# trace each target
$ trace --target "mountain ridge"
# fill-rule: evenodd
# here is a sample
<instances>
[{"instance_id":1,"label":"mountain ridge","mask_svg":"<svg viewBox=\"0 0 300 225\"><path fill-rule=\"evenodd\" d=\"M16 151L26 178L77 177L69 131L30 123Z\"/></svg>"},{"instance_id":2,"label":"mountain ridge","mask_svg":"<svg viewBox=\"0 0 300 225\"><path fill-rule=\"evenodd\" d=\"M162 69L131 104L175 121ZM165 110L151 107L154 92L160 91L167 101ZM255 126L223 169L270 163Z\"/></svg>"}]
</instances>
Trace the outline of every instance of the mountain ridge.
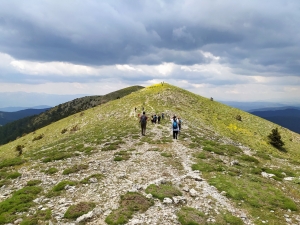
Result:
<instances>
[{"instance_id":1,"label":"mountain ridge","mask_svg":"<svg viewBox=\"0 0 300 225\"><path fill-rule=\"evenodd\" d=\"M276 224L295 224L300 221L298 205L300 200L299 181L300 154L297 149L300 142L300 135L253 115L194 94L182 89L166 84L158 84L140 90L125 96L65 118L0 147L0 157L9 161L0 161L0 165L12 165L11 159L28 160L20 165L14 164L10 167L6 167L6 173L17 171L22 175L14 179L4 178L5 184L1 198L0 206L7 201L12 201L14 190L22 190L30 180L39 180L35 186L44 189L33 199L35 204L31 205L28 213L8 214L12 217L5 217L6 222L37 220L41 223L55 223L66 224L83 222L89 224L187 224L189 220L195 224L261 224L265 223ZM165 112L166 118L159 124L148 124L145 138L141 135L137 116L144 109L148 116ZM268 144L268 134L277 126L285 144L285 151L281 151ZM84 217L66 218L66 212L83 202L94 203L95 207L83 213ZM183 119L183 127L178 140L172 140L170 118L175 114ZM140 210L140 204L133 199L138 199L142 202L152 202L148 209ZM15 156L17 146L22 146L23 154L19 157ZM49 212L49 216L41 216L39 209ZM132 211L126 205L135 206L136 211ZM125 221L117 222L122 214ZM130 198L131 193L135 193L134 197ZM235 118L240 114L241 120ZM162 195L162 201L157 197ZM0 213L0 218L6 216Z\"/></svg>"},{"instance_id":2,"label":"mountain ridge","mask_svg":"<svg viewBox=\"0 0 300 225\"><path fill-rule=\"evenodd\" d=\"M22 118L30 116L37 115L46 111L50 109L51 108L46 108L42 109L24 109L19 111L13 112L6 112L0 111L0 125L2 125L2 126L6 124Z\"/></svg>"},{"instance_id":3,"label":"mountain ridge","mask_svg":"<svg viewBox=\"0 0 300 225\"><path fill-rule=\"evenodd\" d=\"M139 90L144 87L136 85L118 90L107 94L103 96L87 96L80 98L75 99L51 108L48 110L36 116L31 116L20 119L7 124L4 126L0 127L0 144L4 144L15 139L35 130L43 127L61 119L71 115L85 110L107 102L115 99L123 97L132 92Z\"/></svg>"}]
</instances>

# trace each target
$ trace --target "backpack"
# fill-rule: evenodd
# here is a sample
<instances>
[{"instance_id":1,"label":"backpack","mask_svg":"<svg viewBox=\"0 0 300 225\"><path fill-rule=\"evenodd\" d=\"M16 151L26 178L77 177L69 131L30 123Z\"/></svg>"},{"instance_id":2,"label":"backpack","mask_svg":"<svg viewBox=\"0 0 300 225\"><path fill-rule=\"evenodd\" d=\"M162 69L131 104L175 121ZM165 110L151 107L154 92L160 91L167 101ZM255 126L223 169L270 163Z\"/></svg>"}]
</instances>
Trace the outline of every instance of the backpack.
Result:
<instances>
[{"instance_id":1,"label":"backpack","mask_svg":"<svg viewBox=\"0 0 300 225\"><path fill-rule=\"evenodd\" d=\"M178 129L178 126L177 121L173 121L173 129Z\"/></svg>"},{"instance_id":2,"label":"backpack","mask_svg":"<svg viewBox=\"0 0 300 225\"><path fill-rule=\"evenodd\" d=\"M141 118L141 122L142 124L146 124L146 119L148 118L144 115L142 115Z\"/></svg>"}]
</instances>

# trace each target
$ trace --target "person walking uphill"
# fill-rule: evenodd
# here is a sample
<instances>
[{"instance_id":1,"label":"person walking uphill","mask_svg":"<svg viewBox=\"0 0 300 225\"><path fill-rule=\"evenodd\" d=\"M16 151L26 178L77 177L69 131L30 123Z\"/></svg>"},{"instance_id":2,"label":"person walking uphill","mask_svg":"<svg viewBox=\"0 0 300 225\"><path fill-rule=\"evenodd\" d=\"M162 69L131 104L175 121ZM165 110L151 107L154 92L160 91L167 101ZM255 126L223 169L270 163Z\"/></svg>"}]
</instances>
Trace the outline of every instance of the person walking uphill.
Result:
<instances>
[{"instance_id":1,"label":"person walking uphill","mask_svg":"<svg viewBox=\"0 0 300 225\"><path fill-rule=\"evenodd\" d=\"M177 119L175 115L172 120L171 118L172 123L173 137L173 139L177 139L178 134L179 130L178 120Z\"/></svg>"},{"instance_id":2,"label":"person walking uphill","mask_svg":"<svg viewBox=\"0 0 300 225\"><path fill-rule=\"evenodd\" d=\"M141 132L144 137L145 135L146 129L147 119L148 119L146 115L145 116L145 112L143 112L143 114L140 118L139 124L140 122L141 126Z\"/></svg>"}]
</instances>

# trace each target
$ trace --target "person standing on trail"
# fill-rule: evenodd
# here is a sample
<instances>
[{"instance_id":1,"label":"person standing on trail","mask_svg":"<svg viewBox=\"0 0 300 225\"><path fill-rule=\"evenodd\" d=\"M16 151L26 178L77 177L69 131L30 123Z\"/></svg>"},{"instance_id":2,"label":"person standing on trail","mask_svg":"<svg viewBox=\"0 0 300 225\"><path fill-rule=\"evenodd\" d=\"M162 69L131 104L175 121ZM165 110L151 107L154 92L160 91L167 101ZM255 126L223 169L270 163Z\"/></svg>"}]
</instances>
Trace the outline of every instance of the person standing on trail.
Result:
<instances>
[{"instance_id":1,"label":"person standing on trail","mask_svg":"<svg viewBox=\"0 0 300 225\"><path fill-rule=\"evenodd\" d=\"M155 114L153 118L153 121L156 125L157 119L157 115Z\"/></svg>"},{"instance_id":2,"label":"person standing on trail","mask_svg":"<svg viewBox=\"0 0 300 225\"><path fill-rule=\"evenodd\" d=\"M157 118L158 124L160 124L161 116L159 114Z\"/></svg>"},{"instance_id":3,"label":"person standing on trail","mask_svg":"<svg viewBox=\"0 0 300 225\"><path fill-rule=\"evenodd\" d=\"M142 113L144 114L140 117L140 121L139 121L141 125L141 132L144 137L145 135L146 129L147 119L148 119L146 115L145 116L145 112Z\"/></svg>"},{"instance_id":4,"label":"person standing on trail","mask_svg":"<svg viewBox=\"0 0 300 225\"><path fill-rule=\"evenodd\" d=\"M174 115L172 119L171 120L172 124L173 138L173 139L177 139L178 133L180 130L179 131L178 121L175 115Z\"/></svg>"},{"instance_id":5,"label":"person standing on trail","mask_svg":"<svg viewBox=\"0 0 300 225\"><path fill-rule=\"evenodd\" d=\"M178 117L178 121L179 133L181 130L182 121L180 117Z\"/></svg>"}]
</instances>

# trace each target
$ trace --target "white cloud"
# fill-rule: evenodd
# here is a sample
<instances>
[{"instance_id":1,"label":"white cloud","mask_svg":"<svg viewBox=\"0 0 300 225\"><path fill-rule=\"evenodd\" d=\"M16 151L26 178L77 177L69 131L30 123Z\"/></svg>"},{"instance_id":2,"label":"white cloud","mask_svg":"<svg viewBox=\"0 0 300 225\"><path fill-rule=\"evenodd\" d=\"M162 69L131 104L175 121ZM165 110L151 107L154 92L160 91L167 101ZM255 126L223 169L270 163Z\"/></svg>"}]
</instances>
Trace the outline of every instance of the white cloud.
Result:
<instances>
[{"instance_id":1,"label":"white cloud","mask_svg":"<svg viewBox=\"0 0 300 225\"><path fill-rule=\"evenodd\" d=\"M19 72L24 74L37 75L47 75L52 74L65 76L88 75L94 75L98 74L101 70L101 68L93 67L82 65L77 65L69 63L63 62L36 62L20 60L13 60L10 64Z\"/></svg>"},{"instance_id":2,"label":"white cloud","mask_svg":"<svg viewBox=\"0 0 300 225\"><path fill-rule=\"evenodd\" d=\"M143 70L138 68L133 67L125 64L126 65L116 65L116 67L118 70L127 71L134 71L143 72Z\"/></svg>"},{"instance_id":3,"label":"white cloud","mask_svg":"<svg viewBox=\"0 0 300 225\"><path fill-rule=\"evenodd\" d=\"M163 64L156 66L155 67L156 70L161 74L166 76L172 73L173 70L175 66L175 64L171 63L163 63Z\"/></svg>"}]
</instances>

